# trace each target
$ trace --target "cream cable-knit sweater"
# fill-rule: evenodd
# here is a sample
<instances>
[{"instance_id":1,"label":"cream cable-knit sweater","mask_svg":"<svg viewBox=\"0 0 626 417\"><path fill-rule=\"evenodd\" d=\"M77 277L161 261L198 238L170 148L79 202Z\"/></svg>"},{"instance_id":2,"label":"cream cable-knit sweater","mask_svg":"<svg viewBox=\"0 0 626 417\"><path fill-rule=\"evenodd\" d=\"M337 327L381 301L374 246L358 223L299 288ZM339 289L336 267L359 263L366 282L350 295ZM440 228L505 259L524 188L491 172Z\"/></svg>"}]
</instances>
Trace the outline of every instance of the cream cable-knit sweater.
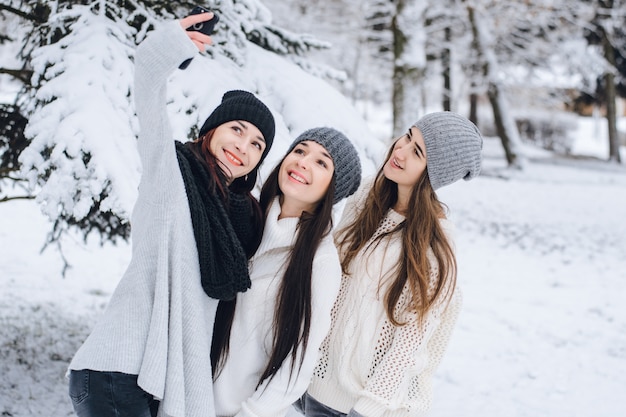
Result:
<instances>
[{"instance_id":1,"label":"cream cable-knit sweater","mask_svg":"<svg viewBox=\"0 0 626 417\"><path fill-rule=\"evenodd\" d=\"M185 188L177 160L172 132L166 111L166 86L169 75L186 59L199 53L177 21L171 21L156 29L138 46L135 57L135 102L140 125L138 145L142 168L138 197L131 217L133 246L130 264L112 296L105 312L70 364L70 369L77 370L85 369L120 372L139 375L138 384L146 391L161 400L160 415L179 417L209 417L214 415L214 410L210 358L211 339L217 301L206 296L201 286L198 256Z\"/></svg>"},{"instance_id":2,"label":"cream cable-knit sweater","mask_svg":"<svg viewBox=\"0 0 626 417\"><path fill-rule=\"evenodd\" d=\"M312 317L308 343L302 368L298 371L298 361L290 381L289 373L291 362L289 355L270 383L264 382L259 388L255 389L260 375L265 368L272 345L272 323L278 287L286 267L291 247L295 240L298 218L286 218L279 220L280 206L275 198L268 214L261 244L250 264L251 289L238 295L230 342L230 351L224 368L214 383L216 410L218 416L257 417L277 417L285 415L289 408L306 390L318 357L319 348L330 326L330 313L340 287L341 271L337 251L330 234L323 239L314 257L312 275Z\"/></svg>"},{"instance_id":3,"label":"cream cable-knit sweater","mask_svg":"<svg viewBox=\"0 0 626 417\"><path fill-rule=\"evenodd\" d=\"M458 287L449 304L437 304L426 319L422 330L418 327L416 314L403 313L400 317L409 324L395 328L387 319L384 300L386 286L384 278L392 274L397 264L401 245L399 232L395 234L357 256L351 267L351 276L343 276L340 292L332 312L332 323L330 331L320 350L321 356L308 390L309 394L318 401L340 412L347 413L352 409L366 417L403 417L424 415L430 409L432 397L432 376L444 353L460 309L461 297ZM348 203L345 210L341 227L353 219L357 210L362 206L372 181L365 181L363 186ZM400 214L390 209L376 232L374 237L391 230L405 218ZM435 267L431 269L431 277L436 273L436 262L431 251L428 258ZM406 286L400 301L403 305L409 300ZM442 220L442 224L448 235L451 227L450 221Z\"/></svg>"}]
</instances>

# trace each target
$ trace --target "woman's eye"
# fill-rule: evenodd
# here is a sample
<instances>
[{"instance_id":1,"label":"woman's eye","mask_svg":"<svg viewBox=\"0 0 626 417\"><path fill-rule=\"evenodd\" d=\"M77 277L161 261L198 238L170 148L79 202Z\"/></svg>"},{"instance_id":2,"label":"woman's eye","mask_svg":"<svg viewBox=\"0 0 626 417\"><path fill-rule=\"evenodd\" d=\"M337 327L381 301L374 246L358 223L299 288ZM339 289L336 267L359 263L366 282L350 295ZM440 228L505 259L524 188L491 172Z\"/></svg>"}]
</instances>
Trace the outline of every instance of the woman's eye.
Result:
<instances>
[{"instance_id":1,"label":"woman's eye","mask_svg":"<svg viewBox=\"0 0 626 417\"><path fill-rule=\"evenodd\" d=\"M242 131L242 129L238 126L233 126L232 129L237 133L241 133Z\"/></svg>"},{"instance_id":2,"label":"woman's eye","mask_svg":"<svg viewBox=\"0 0 626 417\"><path fill-rule=\"evenodd\" d=\"M294 151L294 153L298 154L302 154L304 153L303 149L300 148L296 148Z\"/></svg>"},{"instance_id":3,"label":"woman's eye","mask_svg":"<svg viewBox=\"0 0 626 417\"><path fill-rule=\"evenodd\" d=\"M257 149L261 150L263 149L261 143L259 142L254 142L253 144Z\"/></svg>"},{"instance_id":4,"label":"woman's eye","mask_svg":"<svg viewBox=\"0 0 626 417\"><path fill-rule=\"evenodd\" d=\"M324 168L327 168L328 166L326 162L322 160L320 160L319 159L318 164Z\"/></svg>"}]
</instances>

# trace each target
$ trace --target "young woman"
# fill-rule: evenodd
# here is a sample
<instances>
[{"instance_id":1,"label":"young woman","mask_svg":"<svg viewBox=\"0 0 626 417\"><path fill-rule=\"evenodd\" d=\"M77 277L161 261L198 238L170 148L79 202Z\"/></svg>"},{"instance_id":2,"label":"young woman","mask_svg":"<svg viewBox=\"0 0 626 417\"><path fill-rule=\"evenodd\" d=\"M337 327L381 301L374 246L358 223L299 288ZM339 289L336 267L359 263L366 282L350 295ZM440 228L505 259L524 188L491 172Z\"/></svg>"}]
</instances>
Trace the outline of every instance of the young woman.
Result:
<instances>
[{"instance_id":1,"label":"young woman","mask_svg":"<svg viewBox=\"0 0 626 417\"><path fill-rule=\"evenodd\" d=\"M482 138L475 126L463 117L448 111L426 115L393 144L382 167L372 182L365 184L348 203L336 238L343 270L341 289L333 309L331 329L320 350L320 358L307 391L299 403L306 417L333 416L399 417L423 415L430 408L432 375L443 355L460 307L461 297L456 287L456 264L450 233L451 226L445 215L444 205L438 200L435 190L463 178L467 180L480 174Z\"/></svg>"},{"instance_id":2,"label":"young woman","mask_svg":"<svg viewBox=\"0 0 626 417\"><path fill-rule=\"evenodd\" d=\"M215 313L220 299L231 299L251 286L246 262L260 242L263 223L262 210L250 193L254 185L259 165L272 145L275 128L273 116L266 106L249 92L231 91L224 94L222 102L207 118L196 141L184 144L174 142L166 110L166 87L168 76L182 63L210 43L210 37L196 32L188 32L183 29L212 17L209 13L167 23L153 32L137 49L135 60L135 100L141 131L137 142L143 169L137 199L131 218L133 251L129 266L116 289L105 312L70 364L70 396L78 416L156 416L160 405L160 415L178 417L209 416L214 414L211 373L210 352Z\"/></svg>"},{"instance_id":3,"label":"young woman","mask_svg":"<svg viewBox=\"0 0 626 417\"><path fill-rule=\"evenodd\" d=\"M306 390L317 359L319 347L330 326L330 312L341 282L341 267L331 234L331 217L333 205L356 191L360 183L361 171L358 154L348 139L341 133L331 128L315 128L305 132L296 139L279 165L272 172L262 188L260 201L265 213L266 221L261 244L250 262L251 290L237 295L234 317L216 320L213 351L214 369L214 391L217 416L279 417L285 414L289 408Z\"/></svg>"}]
</instances>

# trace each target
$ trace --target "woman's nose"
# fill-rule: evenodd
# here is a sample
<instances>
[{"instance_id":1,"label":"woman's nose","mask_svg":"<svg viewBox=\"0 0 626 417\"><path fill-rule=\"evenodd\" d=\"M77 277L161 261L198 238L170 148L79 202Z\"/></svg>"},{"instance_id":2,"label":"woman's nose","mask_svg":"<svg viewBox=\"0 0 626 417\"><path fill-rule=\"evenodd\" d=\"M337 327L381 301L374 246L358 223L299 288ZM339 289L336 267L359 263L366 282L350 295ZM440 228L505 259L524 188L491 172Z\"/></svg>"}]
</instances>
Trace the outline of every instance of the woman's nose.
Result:
<instances>
[{"instance_id":1,"label":"woman's nose","mask_svg":"<svg viewBox=\"0 0 626 417\"><path fill-rule=\"evenodd\" d=\"M305 157L300 158L298 162L298 165L303 168L307 170L310 162L308 156L303 156Z\"/></svg>"},{"instance_id":2,"label":"woman's nose","mask_svg":"<svg viewBox=\"0 0 626 417\"><path fill-rule=\"evenodd\" d=\"M406 150L404 147L398 147L394 152L394 157L395 157L400 160L402 160L405 158L405 154Z\"/></svg>"},{"instance_id":3,"label":"woman's nose","mask_svg":"<svg viewBox=\"0 0 626 417\"><path fill-rule=\"evenodd\" d=\"M249 145L249 141L245 139L243 139L241 140L235 144L235 147L243 154L245 154Z\"/></svg>"}]
</instances>

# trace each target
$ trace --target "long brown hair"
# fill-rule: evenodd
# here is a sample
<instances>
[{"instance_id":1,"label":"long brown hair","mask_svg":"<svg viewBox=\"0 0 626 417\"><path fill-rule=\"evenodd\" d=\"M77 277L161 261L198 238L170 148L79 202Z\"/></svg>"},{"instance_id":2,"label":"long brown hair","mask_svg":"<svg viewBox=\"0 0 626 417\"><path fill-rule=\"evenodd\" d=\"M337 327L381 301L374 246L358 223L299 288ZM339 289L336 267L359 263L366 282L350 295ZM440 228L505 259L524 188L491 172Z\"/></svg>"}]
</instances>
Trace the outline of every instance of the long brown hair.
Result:
<instances>
[{"instance_id":1,"label":"long brown hair","mask_svg":"<svg viewBox=\"0 0 626 417\"><path fill-rule=\"evenodd\" d=\"M439 201L430 183L426 170L424 170L411 192L406 213L406 219L393 230L379 236L371 245L378 244L387 236L397 233L401 234L402 247L395 275L385 294L386 311L389 321L396 326L406 324L393 314L407 283L411 296L411 303L406 307L417 312L419 318L423 318L437 301L447 299L452 293L456 284L456 260L451 246L440 223L439 219L444 216L447 207ZM342 271L347 275L351 263L356 260L361 250L365 248L389 210L394 207L398 199L398 184L385 178L382 167L378 172L363 207L352 223L341 230L336 239L341 255ZM431 265L427 255L430 248L436 260L436 265ZM430 274L431 268L436 268L436 278L432 280ZM389 159L393 151L392 145L385 160Z\"/></svg>"},{"instance_id":2,"label":"long brown hair","mask_svg":"<svg viewBox=\"0 0 626 417\"><path fill-rule=\"evenodd\" d=\"M308 341L311 321L311 280L313 260L322 238L328 234L332 226L332 211L335 186L334 175L325 196L318 204L313 213L303 212L299 220L296 241L290 251L289 261L279 287L274 311L273 324L272 351L257 384L257 388L267 379L271 380L279 370L286 358L290 355L292 360L290 372L292 376L298 361L298 349L301 345L301 350L298 371L302 365ZM232 325L233 313L221 315L216 321L211 356L214 378L218 375L228 354L230 334ZM278 182L278 176L282 160L269 175L261 190L260 204L266 216L270 205L275 198L282 195ZM225 309L235 309L232 301Z\"/></svg>"}]
</instances>

